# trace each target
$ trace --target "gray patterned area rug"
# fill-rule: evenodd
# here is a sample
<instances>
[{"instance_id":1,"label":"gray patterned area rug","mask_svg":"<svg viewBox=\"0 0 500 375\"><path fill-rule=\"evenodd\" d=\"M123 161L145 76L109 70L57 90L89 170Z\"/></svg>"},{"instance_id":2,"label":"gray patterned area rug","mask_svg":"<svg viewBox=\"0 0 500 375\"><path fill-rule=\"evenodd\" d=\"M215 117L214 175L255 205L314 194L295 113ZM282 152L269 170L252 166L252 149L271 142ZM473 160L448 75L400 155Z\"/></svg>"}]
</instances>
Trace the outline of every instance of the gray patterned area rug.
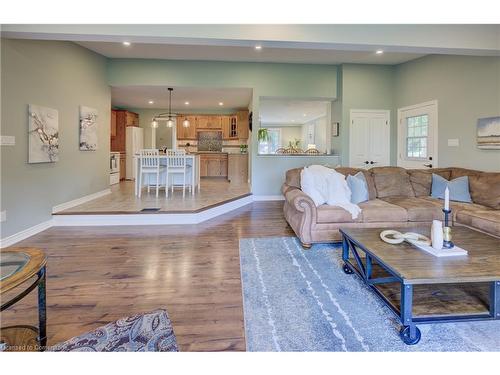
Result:
<instances>
[{"instance_id":1,"label":"gray patterned area rug","mask_svg":"<svg viewBox=\"0 0 500 375\"><path fill-rule=\"evenodd\" d=\"M486 321L419 325L423 337L417 345L411 346L405 345L399 338L399 323L392 313L356 275L347 275L342 272L341 248L330 245L314 245L311 250L305 252L295 238L240 239L240 256L243 290L245 330L248 351L500 351L500 321Z\"/></svg>"}]
</instances>

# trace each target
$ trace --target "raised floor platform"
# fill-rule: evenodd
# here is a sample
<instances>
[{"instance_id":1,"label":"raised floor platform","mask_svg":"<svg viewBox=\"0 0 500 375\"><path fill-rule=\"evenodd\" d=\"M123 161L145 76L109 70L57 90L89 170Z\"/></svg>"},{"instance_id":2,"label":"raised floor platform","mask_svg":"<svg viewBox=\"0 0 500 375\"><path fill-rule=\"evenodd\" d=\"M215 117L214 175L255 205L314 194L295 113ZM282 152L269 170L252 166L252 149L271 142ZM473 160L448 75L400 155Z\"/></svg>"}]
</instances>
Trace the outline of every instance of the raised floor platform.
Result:
<instances>
[{"instance_id":1,"label":"raised floor platform","mask_svg":"<svg viewBox=\"0 0 500 375\"><path fill-rule=\"evenodd\" d=\"M155 189L151 188L149 194L144 187L141 198L134 196L134 181L125 181L111 187L111 193L76 206L57 212L53 214L53 225L58 226L147 225L178 224L196 224L226 213L253 202L249 184L233 184L224 179L202 179L200 191L196 191L194 195L186 191L185 197L182 196L182 189L174 189L174 194L170 190L167 198L165 194L165 189L161 189L157 198Z\"/></svg>"},{"instance_id":2,"label":"raised floor platform","mask_svg":"<svg viewBox=\"0 0 500 375\"><path fill-rule=\"evenodd\" d=\"M151 188L149 194L144 187L140 198L134 195L134 181L123 181L118 184L111 186L111 193L96 199L56 213L53 215L113 215L122 214L195 213L250 196L250 184L237 184L231 183L224 179L201 179L201 190L193 195L186 190L186 196L182 198L182 189L177 188L166 197L164 188L161 189L157 198L155 188Z\"/></svg>"}]
</instances>

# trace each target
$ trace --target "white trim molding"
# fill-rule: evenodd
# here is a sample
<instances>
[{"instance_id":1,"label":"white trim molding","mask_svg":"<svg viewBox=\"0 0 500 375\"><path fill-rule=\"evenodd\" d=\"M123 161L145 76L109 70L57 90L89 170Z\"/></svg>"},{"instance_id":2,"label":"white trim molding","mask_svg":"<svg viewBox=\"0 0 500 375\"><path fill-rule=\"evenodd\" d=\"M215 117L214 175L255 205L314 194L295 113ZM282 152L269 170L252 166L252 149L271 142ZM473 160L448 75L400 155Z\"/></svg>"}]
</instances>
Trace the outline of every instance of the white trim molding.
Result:
<instances>
[{"instance_id":1,"label":"white trim molding","mask_svg":"<svg viewBox=\"0 0 500 375\"><path fill-rule=\"evenodd\" d=\"M107 187L107 189L91 194L63 203L57 205L53 207L52 212L53 213L57 213L62 211L76 206L87 202L101 197L107 195L111 193L111 189Z\"/></svg>"},{"instance_id":2,"label":"white trim molding","mask_svg":"<svg viewBox=\"0 0 500 375\"><path fill-rule=\"evenodd\" d=\"M8 247L14 245L14 244L34 235L43 231L53 226L53 219L51 219L46 221L26 229L7 237L0 239L0 248Z\"/></svg>"}]
</instances>

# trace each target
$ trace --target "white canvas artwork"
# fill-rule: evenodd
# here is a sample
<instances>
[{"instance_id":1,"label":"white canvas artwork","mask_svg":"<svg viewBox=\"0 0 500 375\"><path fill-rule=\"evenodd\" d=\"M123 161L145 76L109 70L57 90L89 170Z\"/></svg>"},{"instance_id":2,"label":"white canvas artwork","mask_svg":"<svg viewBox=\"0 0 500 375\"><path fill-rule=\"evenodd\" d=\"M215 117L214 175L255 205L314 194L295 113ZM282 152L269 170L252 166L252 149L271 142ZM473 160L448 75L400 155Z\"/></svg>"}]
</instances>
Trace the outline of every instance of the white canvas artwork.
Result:
<instances>
[{"instance_id":1,"label":"white canvas artwork","mask_svg":"<svg viewBox=\"0 0 500 375\"><path fill-rule=\"evenodd\" d=\"M98 122L97 124L98 111L93 108L84 106L80 106L80 150L85 151L93 151L97 150L97 130Z\"/></svg>"},{"instance_id":2,"label":"white canvas artwork","mask_svg":"<svg viewBox=\"0 0 500 375\"><path fill-rule=\"evenodd\" d=\"M484 118L478 119L477 126L477 142L478 148L485 149L500 149L500 116L495 117Z\"/></svg>"},{"instance_id":3,"label":"white canvas artwork","mask_svg":"<svg viewBox=\"0 0 500 375\"><path fill-rule=\"evenodd\" d=\"M29 148L28 163L37 163L54 162L58 161L59 146L58 119L58 111L54 109L36 105L29 105Z\"/></svg>"}]
</instances>

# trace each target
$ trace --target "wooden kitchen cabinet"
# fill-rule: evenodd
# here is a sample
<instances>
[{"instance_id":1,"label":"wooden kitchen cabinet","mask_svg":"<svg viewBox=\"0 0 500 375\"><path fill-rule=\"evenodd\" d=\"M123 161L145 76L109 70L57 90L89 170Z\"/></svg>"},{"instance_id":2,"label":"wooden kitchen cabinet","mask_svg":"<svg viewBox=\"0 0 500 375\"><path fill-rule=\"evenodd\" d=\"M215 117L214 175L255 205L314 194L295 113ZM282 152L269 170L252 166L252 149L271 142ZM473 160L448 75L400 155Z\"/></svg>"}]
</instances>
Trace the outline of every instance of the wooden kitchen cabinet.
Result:
<instances>
[{"instance_id":1,"label":"wooden kitchen cabinet","mask_svg":"<svg viewBox=\"0 0 500 375\"><path fill-rule=\"evenodd\" d=\"M229 135L230 139L237 139L239 138L238 129L238 121L237 116L231 116L230 119L230 130Z\"/></svg>"},{"instance_id":2,"label":"wooden kitchen cabinet","mask_svg":"<svg viewBox=\"0 0 500 375\"><path fill-rule=\"evenodd\" d=\"M221 125L223 137L224 140L226 140L230 139L230 116L221 116Z\"/></svg>"},{"instance_id":3,"label":"wooden kitchen cabinet","mask_svg":"<svg viewBox=\"0 0 500 375\"><path fill-rule=\"evenodd\" d=\"M239 184L248 182L248 154L244 154L238 153L240 154L228 154L228 180L232 183Z\"/></svg>"},{"instance_id":4,"label":"wooden kitchen cabinet","mask_svg":"<svg viewBox=\"0 0 500 375\"><path fill-rule=\"evenodd\" d=\"M196 119L196 127L199 129L204 129L208 128L208 117L206 116L197 116Z\"/></svg>"},{"instance_id":5,"label":"wooden kitchen cabinet","mask_svg":"<svg viewBox=\"0 0 500 375\"><path fill-rule=\"evenodd\" d=\"M176 126L177 134L176 136L177 140L197 140L196 123L196 117L192 116L178 115L176 119ZM187 128L183 126L183 122L187 119L190 123L190 126Z\"/></svg>"},{"instance_id":6,"label":"wooden kitchen cabinet","mask_svg":"<svg viewBox=\"0 0 500 375\"><path fill-rule=\"evenodd\" d=\"M200 116L196 116L196 118L197 128L204 129L221 129L221 116L213 115L204 115Z\"/></svg>"},{"instance_id":7,"label":"wooden kitchen cabinet","mask_svg":"<svg viewBox=\"0 0 500 375\"><path fill-rule=\"evenodd\" d=\"M224 153L206 154L201 153L200 156L200 177L227 177L228 167L228 155Z\"/></svg>"},{"instance_id":8,"label":"wooden kitchen cabinet","mask_svg":"<svg viewBox=\"0 0 500 375\"><path fill-rule=\"evenodd\" d=\"M117 129L117 114L115 110L112 110L111 113L111 120L110 133L111 137L116 137Z\"/></svg>"},{"instance_id":9,"label":"wooden kitchen cabinet","mask_svg":"<svg viewBox=\"0 0 500 375\"><path fill-rule=\"evenodd\" d=\"M139 126L139 117L137 113L134 113L129 111L125 111L125 116L126 126Z\"/></svg>"},{"instance_id":10,"label":"wooden kitchen cabinet","mask_svg":"<svg viewBox=\"0 0 500 375\"><path fill-rule=\"evenodd\" d=\"M123 110L113 110L111 116L113 120L113 111L116 117L115 135L113 137L113 128L111 131L111 151L116 152L125 152L126 146L126 126L139 126L139 118L138 114L129 111Z\"/></svg>"},{"instance_id":11,"label":"wooden kitchen cabinet","mask_svg":"<svg viewBox=\"0 0 500 375\"><path fill-rule=\"evenodd\" d=\"M244 110L242 111L238 111L236 116L237 118L237 133L238 133L237 137L240 139L248 139L249 135L249 114L248 110Z\"/></svg>"}]
</instances>

